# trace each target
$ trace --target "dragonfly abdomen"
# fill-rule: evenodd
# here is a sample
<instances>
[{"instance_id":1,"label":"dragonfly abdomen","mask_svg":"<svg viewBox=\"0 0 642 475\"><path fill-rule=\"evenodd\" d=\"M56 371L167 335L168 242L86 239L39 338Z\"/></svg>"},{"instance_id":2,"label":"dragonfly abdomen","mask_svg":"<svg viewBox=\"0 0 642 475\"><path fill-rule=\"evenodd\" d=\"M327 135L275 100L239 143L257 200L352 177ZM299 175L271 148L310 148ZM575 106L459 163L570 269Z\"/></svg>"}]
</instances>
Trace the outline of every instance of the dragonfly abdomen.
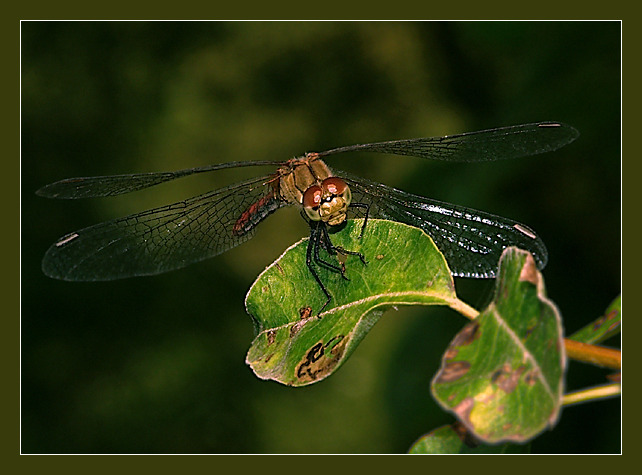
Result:
<instances>
[{"instance_id":1,"label":"dragonfly abdomen","mask_svg":"<svg viewBox=\"0 0 642 475\"><path fill-rule=\"evenodd\" d=\"M233 236L243 236L253 229L257 224L270 214L275 211L280 207L280 200L272 193L262 197L247 208L241 215L235 223L232 229Z\"/></svg>"}]
</instances>

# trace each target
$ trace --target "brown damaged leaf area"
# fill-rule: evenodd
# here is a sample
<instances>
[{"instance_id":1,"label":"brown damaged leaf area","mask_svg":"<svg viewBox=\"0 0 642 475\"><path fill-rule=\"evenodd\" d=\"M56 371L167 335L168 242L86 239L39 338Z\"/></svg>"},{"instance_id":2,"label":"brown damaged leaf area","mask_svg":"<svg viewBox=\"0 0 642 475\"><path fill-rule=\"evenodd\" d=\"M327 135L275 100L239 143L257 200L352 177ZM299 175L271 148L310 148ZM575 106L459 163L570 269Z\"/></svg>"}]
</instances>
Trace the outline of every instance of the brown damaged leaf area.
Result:
<instances>
[{"instance_id":1,"label":"brown damaged leaf area","mask_svg":"<svg viewBox=\"0 0 642 475\"><path fill-rule=\"evenodd\" d=\"M464 426L471 426L470 415L472 410L475 405L475 400L471 397L465 397L458 405L454 407L454 413L459 417L459 421L463 422Z\"/></svg>"},{"instance_id":2,"label":"brown damaged leaf area","mask_svg":"<svg viewBox=\"0 0 642 475\"><path fill-rule=\"evenodd\" d=\"M297 379L302 383L309 383L321 379L332 372L335 366L339 363L344 352L347 342L350 340L343 335L337 335L325 344L319 342L309 349L301 361L296 367L295 372Z\"/></svg>"},{"instance_id":3,"label":"brown damaged leaf area","mask_svg":"<svg viewBox=\"0 0 642 475\"><path fill-rule=\"evenodd\" d=\"M268 346L272 345L275 341L276 337L276 330L270 330L267 332L267 336Z\"/></svg>"},{"instance_id":4,"label":"brown damaged leaf area","mask_svg":"<svg viewBox=\"0 0 642 475\"><path fill-rule=\"evenodd\" d=\"M519 278L520 281L525 281L530 282L537 287L540 279L540 273L538 272L536 264L531 254L530 253L526 256L526 260L521 270Z\"/></svg>"},{"instance_id":5,"label":"brown damaged leaf area","mask_svg":"<svg viewBox=\"0 0 642 475\"><path fill-rule=\"evenodd\" d=\"M455 381L461 378L466 375L470 368L471 364L467 361L449 361L444 364L442 368L437 375L435 379L435 383L447 383Z\"/></svg>"},{"instance_id":6,"label":"brown damaged leaf area","mask_svg":"<svg viewBox=\"0 0 642 475\"><path fill-rule=\"evenodd\" d=\"M459 353L460 349L473 343L480 335L478 322L471 322L464 327L455 337L452 341L444 354L441 368L435 377L435 383L444 383L456 381L466 375L469 370L471 365L469 361L453 361Z\"/></svg>"},{"instance_id":7,"label":"brown damaged leaf area","mask_svg":"<svg viewBox=\"0 0 642 475\"><path fill-rule=\"evenodd\" d=\"M449 349L455 349L464 346L469 345L475 341L479 336L479 324L476 322L471 322L464 327L454 338L449 346Z\"/></svg>"},{"instance_id":8,"label":"brown damaged leaf area","mask_svg":"<svg viewBox=\"0 0 642 475\"><path fill-rule=\"evenodd\" d=\"M517 386L521 376L526 369L526 365L520 365L517 369L513 370L509 363L505 363L502 367L494 372L491 377L491 382L496 385L502 390L507 393L512 392Z\"/></svg>"}]
</instances>

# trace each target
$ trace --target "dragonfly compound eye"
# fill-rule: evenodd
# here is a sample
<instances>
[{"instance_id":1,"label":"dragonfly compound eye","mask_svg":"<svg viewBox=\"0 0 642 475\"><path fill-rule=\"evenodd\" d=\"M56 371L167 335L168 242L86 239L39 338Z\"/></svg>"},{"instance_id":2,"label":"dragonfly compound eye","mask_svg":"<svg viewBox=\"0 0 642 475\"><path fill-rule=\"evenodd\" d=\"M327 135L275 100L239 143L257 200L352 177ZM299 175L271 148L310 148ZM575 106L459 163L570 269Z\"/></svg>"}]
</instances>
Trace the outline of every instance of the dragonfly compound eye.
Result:
<instances>
[{"instance_id":1,"label":"dragonfly compound eye","mask_svg":"<svg viewBox=\"0 0 642 475\"><path fill-rule=\"evenodd\" d=\"M337 177L330 177L322 180L321 187L323 191L322 202L320 205L319 213L322 220L332 226L345 222L347 209L351 201L351 191L345 181Z\"/></svg>"},{"instance_id":2,"label":"dragonfly compound eye","mask_svg":"<svg viewBox=\"0 0 642 475\"><path fill-rule=\"evenodd\" d=\"M304 192L302 200L302 204L306 214L310 220L315 221L321 221L321 216L319 212L319 208L322 202L323 198L323 191L321 187L317 185L312 185Z\"/></svg>"},{"instance_id":3,"label":"dragonfly compound eye","mask_svg":"<svg viewBox=\"0 0 642 475\"><path fill-rule=\"evenodd\" d=\"M341 195L348 187L344 180L340 178L336 177L330 177L322 180L321 186L326 193L333 195Z\"/></svg>"}]
</instances>

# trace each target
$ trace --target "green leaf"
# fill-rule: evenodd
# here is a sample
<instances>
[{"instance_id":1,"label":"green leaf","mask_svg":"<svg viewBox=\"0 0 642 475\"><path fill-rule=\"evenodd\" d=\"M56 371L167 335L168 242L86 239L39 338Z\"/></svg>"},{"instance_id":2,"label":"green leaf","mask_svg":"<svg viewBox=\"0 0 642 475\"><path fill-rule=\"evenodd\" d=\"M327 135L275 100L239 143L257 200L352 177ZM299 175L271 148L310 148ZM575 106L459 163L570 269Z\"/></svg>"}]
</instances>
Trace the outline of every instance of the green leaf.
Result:
<instances>
[{"instance_id":1,"label":"green leaf","mask_svg":"<svg viewBox=\"0 0 642 475\"><path fill-rule=\"evenodd\" d=\"M621 296L618 296L609 306L603 316L571 335L569 339L589 344L599 343L619 333L621 326Z\"/></svg>"},{"instance_id":2,"label":"green leaf","mask_svg":"<svg viewBox=\"0 0 642 475\"><path fill-rule=\"evenodd\" d=\"M367 266L356 256L347 256L345 264L347 281L338 274L316 265L319 276L333 299L318 318L316 314L325 302L326 298L306 266L307 238L290 248L261 274L252 286L246 298L246 309L254 320L257 335L248 352L246 360L258 377L294 386L302 386L316 382L332 374L347 358L385 310L398 305L449 305L456 301L452 277L443 257L430 238L421 230L397 222L369 220L363 237L359 238L362 221L350 220L342 231L332 235L332 243L347 250L361 252L367 260ZM322 258L330 262L335 258L322 251Z\"/></svg>"},{"instance_id":3,"label":"green leaf","mask_svg":"<svg viewBox=\"0 0 642 475\"><path fill-rule=\"evenodd\" d=\"M459 424L452 424L454 425L443 426L434 430L418 439L411 447L409 451L410 454L520 454L529 452L529 445L505 444L491 445L479 444L471 438Z\"/></svg>"},{"instance_id":4,"label":"green leaf","mask_svg":"<svg viewBox=\"0 0 642 475\"><path fill-rule=\"evenodd\" d=\"M432 394L442 406L456 415L460 422L477 438L486 443L525 442L556 422L562 398L565 360L560 316L555 306L546 296L542 277L529 253L515 248L507 248L502 255L493 302L472 322L467 325L452 341L443 358L441 368L432 381Z\"/></svg>"}]
</instances>

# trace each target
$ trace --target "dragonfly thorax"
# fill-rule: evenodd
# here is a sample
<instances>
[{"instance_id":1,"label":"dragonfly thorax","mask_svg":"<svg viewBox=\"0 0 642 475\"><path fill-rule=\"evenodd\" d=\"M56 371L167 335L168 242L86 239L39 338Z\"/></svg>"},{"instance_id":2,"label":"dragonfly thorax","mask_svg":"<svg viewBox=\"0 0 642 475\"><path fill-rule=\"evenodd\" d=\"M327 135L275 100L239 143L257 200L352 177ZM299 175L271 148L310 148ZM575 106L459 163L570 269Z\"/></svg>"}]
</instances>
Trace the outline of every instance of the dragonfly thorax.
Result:
<instances>
[{"instance_id":1,"label":"dragonfly thorax","mask_svg":"<svg viewBox=\"0 0 642 475\"><path fill-rule=\"evenodd\" d=\"M279 179L278 184L280 197L285 202L302 206L307 217L313 221L322 221L332 226L338 225L346 221L346 212L351 200L351 192L344 180L334 176L329 168L319 157L317 153L309 153L304 156L290 160L280 168L277 175Z\"/></svg>"},{"instance_id":2,"label":"dragonfly thorax","mask_svg":"<svg viewBox=\"0 0 642 475\"><path fill-rule=\"evenodd\" d=\"M346 221L347 209L351 201L351 191L347 184L341 179L337 177L330 177L325 179L318 185L313 185L308 188L303 195L302 204L305 212L309 219L313 221L322 221L332 226L338 225Z\"/></svg>"}]
</instances>

